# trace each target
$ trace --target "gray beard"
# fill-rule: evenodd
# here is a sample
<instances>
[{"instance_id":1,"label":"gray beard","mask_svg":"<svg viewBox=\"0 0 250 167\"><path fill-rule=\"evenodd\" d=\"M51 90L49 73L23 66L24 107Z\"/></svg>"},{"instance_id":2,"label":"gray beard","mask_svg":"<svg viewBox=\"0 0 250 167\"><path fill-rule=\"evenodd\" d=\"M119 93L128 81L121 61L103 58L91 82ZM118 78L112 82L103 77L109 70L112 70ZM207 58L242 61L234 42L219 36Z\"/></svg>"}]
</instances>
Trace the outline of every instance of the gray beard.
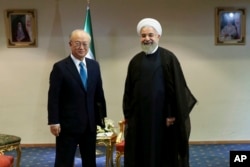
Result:
<instances>
[{"instance_id":1,"label":"gray beard","mask_svg":"<svg viewBox=\"0 0 250 167\"><path fill-rule=\"evenodd\" d=\"M157 46L157 44L155 43L151 44L147 44L149 45L143 44L141 44L142 51L146 53L147 54L152 54L154 50Z\"/></svg>"}]
</instances>

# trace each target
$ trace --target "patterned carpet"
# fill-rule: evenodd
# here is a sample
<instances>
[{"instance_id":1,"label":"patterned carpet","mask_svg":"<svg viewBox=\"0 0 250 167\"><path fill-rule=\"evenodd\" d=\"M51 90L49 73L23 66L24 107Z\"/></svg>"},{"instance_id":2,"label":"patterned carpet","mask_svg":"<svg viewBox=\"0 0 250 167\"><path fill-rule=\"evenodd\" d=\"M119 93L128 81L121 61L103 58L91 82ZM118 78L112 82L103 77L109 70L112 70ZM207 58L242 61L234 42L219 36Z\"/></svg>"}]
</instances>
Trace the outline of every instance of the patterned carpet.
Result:
<instances>
[{"instance_id":1,"label":"patterned carpet","mask_svg":"<svg viewBox=\"0 0 250 167\"><path fill-rule=\"evenodd\" d=\"M190 145L190 167L229 167L229 160L230 162L229 155L230 151L241 151L250 150L250 144L210 144L208 145ZM54 161L54 148L22 148L21 167L53 167ZM97 147L99 153L100 153L97 157L97 167L105 167L105 147ZM81 167L81 160L78 151L75 160L75 167ZM15 151L4 153L7 155L11 155L16 156ZM115 151L114 156L115 158Z\"/></svg>"}]
</instances>

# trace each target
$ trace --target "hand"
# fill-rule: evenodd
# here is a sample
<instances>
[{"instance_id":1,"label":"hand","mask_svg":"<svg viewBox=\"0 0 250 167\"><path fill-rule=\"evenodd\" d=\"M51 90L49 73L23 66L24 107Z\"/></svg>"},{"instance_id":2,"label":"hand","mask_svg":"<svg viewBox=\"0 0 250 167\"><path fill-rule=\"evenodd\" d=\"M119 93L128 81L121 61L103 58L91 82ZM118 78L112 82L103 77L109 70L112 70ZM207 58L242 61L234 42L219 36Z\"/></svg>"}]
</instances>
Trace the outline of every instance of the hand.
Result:
<instances>
[{"instance_id":1,"label":"hand","mask_svg":"<svg viewBox=\"0 0 250 167\"><path fill-rule=\"evenodd\" d=\"M61 130L60 125L51 125L50 128L51 133L55 136L59 136L59 134Z\"/></svg>"},{"instance_id":2,"label":"hand","mask_svg":"<svg viewBox=\"0 0 250 167\"><path fill-rule=\"evenodd\" d=\"M175 117L169 117L171 118L166 118L166 126L168 127L174 124L175 121Z\"/></svg>"},{"instance_id":3,"label":"hand","mask_svg":"<svg viewBox=\"0 0 250 167\"><path fill-rule=\"evenodd\" d=\"M124 119L124 123L127 124L128 122L128 120L126 119Z\"/></svg>"}]
</instances>

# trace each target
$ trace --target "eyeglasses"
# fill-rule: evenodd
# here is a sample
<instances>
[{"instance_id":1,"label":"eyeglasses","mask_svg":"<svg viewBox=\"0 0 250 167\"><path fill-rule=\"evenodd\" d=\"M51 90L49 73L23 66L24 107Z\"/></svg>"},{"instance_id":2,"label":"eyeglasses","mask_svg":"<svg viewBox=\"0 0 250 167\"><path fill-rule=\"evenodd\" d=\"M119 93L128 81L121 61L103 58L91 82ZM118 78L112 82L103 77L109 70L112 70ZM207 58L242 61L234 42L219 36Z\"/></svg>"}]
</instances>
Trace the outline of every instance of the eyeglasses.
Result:
<instances>
[{"instance_id":1,"label":"eyeglasses","mask_svg":"<svg viewBox=\"0 0 250 167\"><path fill-rule=\"evenodd\" d=\"M71 44L72 42L74 46L80 48L78 47L84 46L82 47L86 48L90 45L89 44L85 42L75 41L71 41Z\"/></svg>"}]
</instances>

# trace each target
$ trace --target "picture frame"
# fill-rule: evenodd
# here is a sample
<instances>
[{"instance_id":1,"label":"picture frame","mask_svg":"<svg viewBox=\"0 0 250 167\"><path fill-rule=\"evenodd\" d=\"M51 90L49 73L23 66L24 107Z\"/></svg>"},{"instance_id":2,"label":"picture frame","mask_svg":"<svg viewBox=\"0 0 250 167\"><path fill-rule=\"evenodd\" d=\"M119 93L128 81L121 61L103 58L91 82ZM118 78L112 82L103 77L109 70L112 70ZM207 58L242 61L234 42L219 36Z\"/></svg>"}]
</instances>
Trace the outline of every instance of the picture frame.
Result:
<instances>
[{"instance_id":1,"label":"picture frame","mask_svg":"<svg viewBox=\"0 0 250 167\"><path fill-rule=\"evenodd\" d=\"M6 29L7 45L7 47L11 48L26 47L37 47L37 13L35 9L8 9L4 11Z\"/></svg>"},{"instance_id":2,"label":"picture frame","mask_svg":"<svg viewBox=\"0 0 250 167\"><path fill-rule=\"evenodd\" d=\"M218 45L244 45L246 42L246 9L244 8L224 7L217 7L215 10L215 44Z\"/></svg>"}]
</instances>

